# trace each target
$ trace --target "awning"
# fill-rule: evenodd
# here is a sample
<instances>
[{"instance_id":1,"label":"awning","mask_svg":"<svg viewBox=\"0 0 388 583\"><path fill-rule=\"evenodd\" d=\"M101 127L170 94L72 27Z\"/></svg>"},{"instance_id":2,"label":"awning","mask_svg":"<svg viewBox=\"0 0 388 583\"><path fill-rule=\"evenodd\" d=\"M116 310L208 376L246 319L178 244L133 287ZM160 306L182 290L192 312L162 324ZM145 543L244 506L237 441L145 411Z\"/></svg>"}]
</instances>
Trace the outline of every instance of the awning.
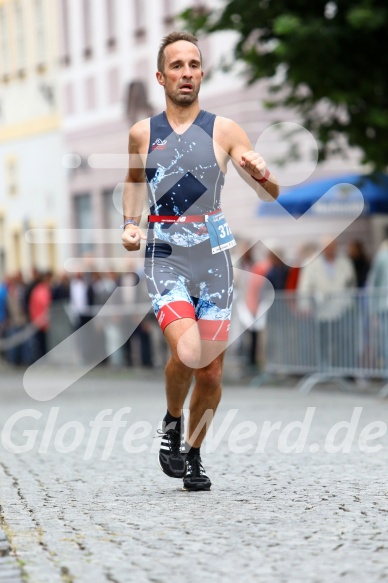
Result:
<instances>
[{"instance_id":1,"label":"awning","mask_svg":"<svg viewBox=\"0 0 388 583\"><path fill-rule=\"evenodd\" d=\"M280 216L284 215L280 206L294 216L299 216L308 211L314 216L327 217L344 216L353 212L353 208L360 204L360 191L364 199L363 215L382 213L388 213L388 176L383 174L366 175L350 174L315 181L292 188L280 195L276 203L260 203L257 213L259 217L270 216Z\"/></svg>"}]
</instances>

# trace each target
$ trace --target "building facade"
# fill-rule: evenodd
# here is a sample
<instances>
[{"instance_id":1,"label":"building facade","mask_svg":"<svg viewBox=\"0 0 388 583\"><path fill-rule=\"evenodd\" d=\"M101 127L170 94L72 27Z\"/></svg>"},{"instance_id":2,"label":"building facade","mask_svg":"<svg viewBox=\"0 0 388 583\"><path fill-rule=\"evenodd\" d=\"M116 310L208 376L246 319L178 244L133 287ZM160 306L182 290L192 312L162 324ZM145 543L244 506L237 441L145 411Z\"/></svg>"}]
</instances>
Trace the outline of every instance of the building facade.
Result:
<instances>
[{"instance_id":1,"label":"building facade","mask_svg":"<svg viewBox=\"0 0 388 583\"><path fill-rule=\"evenodd\" d=\"M64 105L64 128L67 152L76 154L79 166L70 174L69 190L72 226L78 229L117 229L121 221L121 184L125 178L128 133L131 125L139 119L160 112L164 107L164 93L155 78L157 53L161 37L182 25L176 17L184 8L201 3L187 0L92 0L59 0L61 5L62 39L62 69L61 80ZM263 103L268 97L268 82L262 81L248 88L240 66L227 73L216 67L222 59L232 60L233 33L220 33L201 40L205 74L200 96L201 107L219 115L232 118L245 129L253 145L261 151L283 187L289 187L305 180L359 170L359 154L350 151L347 161L338 156L317 167L310 162L311 152L305 147L301 159L284 166L280 152L285 139L281 132L267 131L276 122L299 123L296 114L290 110L267 110ZM293 240L297 244L304 238L315 238L316 224L305 235L294 225L284 225L258 216L258 201L253 191L241 179L230 164L223 192L223 209L236 236L253 241L277 239L277 246L289 248ZM104 270L112 259L123 258L128 254L121 248L119 232L116 245L103 240L78 241L72 248L78 258L86 257L105 258ZM216 0L207 0L202 6L213 9L220 5ZM313 140L302 135L300 139L302 148ZM330 231L330 224L321 224L321 230ZM91 161L100 160L96 168Z\"/></svg>"},{"instance_id":2,"label":"building facade","mask_svg":"<svg viewBox=\"0 0 388 583\"><path fill-rule=\"evenodd\" d=\"M63 263L64 249L57 244L55 230L68 219L65 174L62 163L63 145L61 126L61 106L59 89L58 34L56 4L50 0L0 0L0 275L22 272L27 278L34 269L57 271ZM31 229L43 229L45 233L34 242L34 235L26 238L26 233Z\"/></svg>"},{"instance_id":3,"label":"building facade","mask_svg":"<svg viewBox=\"0 0 388 583\"><path fill-rule=\"evenodd\" d=\"M213 9L220 4L215 0L83 0L0 0L0 222L0 273L31 269L33 265L42 268L77 270L92 257L98 269L109 270L128 257L120 242L121 192L126 173L128 132L135 121L164 109L164 92L155 79L157 53L161 38L170 31L182 27L176 15L189 6L200 5ZM268 83L262 81L248 88L240 66L227 73L216 67L222 59L231 61L234 34L222 32L200 40L204 61L205 78L200 93L201 107L219 115L232 118L245 129L254 147L263 153L270 167L277 175L282 186L291 186L308 177L310 153L306 151L301 161L282 166L279 150L284 139L281 133L266 130L277 122L299 123L293 111L267 110L263 104L268 95ZM253 241L268 237L278 239L278 246L288 247L298 234L296 228L277 227L273 220L258 217L258 200L254 193L241 179L230 164L223 192L223 209L236 236ZM359 169L358 153L350 153L349 159L334 158L313 170L312 179ZM31 228L46 229L36 245L25 242L24 233ZM74 228L70 236L56 242L56 230Z\"/></svg>"},{"instance_id":4,"label":"building facade","mask_svg":"<svg viewBox=\"0 0 388 583\"><path fill-rule=\"evenodd\" d=\"M61 80L64 109L64 132L67 152L74 155L76 166L69 175L69 191L71 214L71 225L76 229L88 230L95 229L116 231L116 244L109 243L102 237L94 241L78 240L73 246L73 251L79 260L85 257L106 258L98 267L106 270L117 260L127 256L121 245L119 227L122 221L121 199L122 185L126 175L129 127L136 121L159 111L164 107L164 95L155 78L157 54L161 38L178 26L175 16L192 2L169 0L158 2L147 0L60 0L62 31L62 69ZM92 162L97 157L99 161L97 168Z\"/></svg>"}]
</instances>

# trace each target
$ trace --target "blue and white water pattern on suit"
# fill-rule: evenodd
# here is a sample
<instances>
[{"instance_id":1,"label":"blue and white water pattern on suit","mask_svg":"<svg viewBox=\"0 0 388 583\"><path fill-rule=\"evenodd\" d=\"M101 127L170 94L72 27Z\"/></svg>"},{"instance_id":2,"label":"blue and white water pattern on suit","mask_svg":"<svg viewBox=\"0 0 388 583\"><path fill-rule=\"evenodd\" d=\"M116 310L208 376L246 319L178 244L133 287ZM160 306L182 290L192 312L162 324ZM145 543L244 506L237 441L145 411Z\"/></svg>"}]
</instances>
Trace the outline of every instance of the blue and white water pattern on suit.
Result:
<instances>
[{"instance_id":1,"label":"blue and white water pattern on suit","mask_svg":"<svg viewBox=\"0 0 388 583\"><path fill-rule=\"evenodd\" d=\"M149 294L159 322L167 323L182 316L177 307L179 302L188 302L193 306L196 319L218 322L230 320L233 291L233 273L228 249L212 256L207 225L203 220L199 222L149 223L146 250L145 270ZM213 143L213 134L215 115L201 110L194 122L181 136L175 133L169 123L165 112L150 118L150 141L146 165L146 178L151 215L166 216L204 215L220 208L220 199L225 177L216 159Z\"/></svg>"},{"instance_id":2,"label":"blue and white water pattern on suit","mask_svg":"<svg viewBox=\"0 0 388 583\"><path fill-rule=\"evenodd\" d=\"M201 110L192 125L181 136L175 133L169 123L165 112L151 118L150 123L150 143L146 166L146 174L150 211L151 215L175 216L205 214L220 208L221 193L224 183L224 175L216 160L213 144L213 131L216 115ZM155 237L167 242L186 247L201 243L209 237L205 223L169 224L153 223Z\"/></svg>"}]
</instances>

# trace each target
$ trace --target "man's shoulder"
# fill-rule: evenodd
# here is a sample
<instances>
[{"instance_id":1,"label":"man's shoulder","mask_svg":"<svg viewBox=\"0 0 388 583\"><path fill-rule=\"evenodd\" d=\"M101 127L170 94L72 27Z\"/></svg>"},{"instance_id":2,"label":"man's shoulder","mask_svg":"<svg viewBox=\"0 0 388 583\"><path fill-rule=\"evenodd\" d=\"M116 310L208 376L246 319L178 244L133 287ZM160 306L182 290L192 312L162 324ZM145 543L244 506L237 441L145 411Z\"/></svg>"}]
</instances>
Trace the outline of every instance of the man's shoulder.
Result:
<instances>
[{"instance_id":1,"label":"man's shoulder","mask_svg":"<svg viewBox=\"0 0 388 583\"><path fill-rule=\"evenodd\" d=\"M224 117L222 116L216 115L216 121L219 127L227 129L240 128L240 126L235 122L229 118Z\"/></svg>"},{"instance_id":2,"label":"man's shoulder","mask_svg":"<svg viewBox=\"0 0 388 583\"><path fill-rule=\"evenodd\" d=\"M149 130L150 124L150 119L152 118L146 118L137 122L131 127L130 131L130 135L134 137L141 135L143 135L145 131Z\"/></svg>"},{"instance_id":3,"label":"man's shoulder","mask_svg":"<svg viewBox=\"0 0 388 583\"><path fill-rule=\"evenodd\" d=\"M238 124L232 120L228 118L216 115L216 117L214 126L216 134L218 140L222 140L222 145L223 143L225 150L228 147L224 144L230 144L238 141L241 136L243 132L242 128Z\"/></svg>"}]
</instances>

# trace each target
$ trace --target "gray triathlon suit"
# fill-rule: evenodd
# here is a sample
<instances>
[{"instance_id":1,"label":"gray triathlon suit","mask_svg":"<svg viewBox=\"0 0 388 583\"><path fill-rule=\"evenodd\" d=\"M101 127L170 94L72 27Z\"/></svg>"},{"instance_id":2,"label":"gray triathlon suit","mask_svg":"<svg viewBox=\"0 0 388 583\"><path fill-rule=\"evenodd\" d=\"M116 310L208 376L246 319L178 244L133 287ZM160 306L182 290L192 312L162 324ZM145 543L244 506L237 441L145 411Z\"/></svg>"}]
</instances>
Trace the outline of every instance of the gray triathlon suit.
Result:
<instances>
[{"instance_id":1,"label":"gray triathlon suit","mask_svg":"<svg viewBox=\"0 0 388 583\"><path fill-rule=\"evenodd\" d=\"M154 217L157 222L149 222L145 260L145 272L148 291L156 317L163 330L172 321L186 317L197 320L201 337L210 340L226 340L229 332L233 293L233 272L228 249L212 254L208 228L203 215L219 210L224 177L215 157L213 142L213 131L216 115L201 110L194 122L182 135L175 134L164 112L150 119L150 141L146 166L146 176L150 210L150 214L159 217L183 217L179 222L167 222ZM196 223L190 220L191 215L198 215Z\"/></svg>"}]
</instances>

